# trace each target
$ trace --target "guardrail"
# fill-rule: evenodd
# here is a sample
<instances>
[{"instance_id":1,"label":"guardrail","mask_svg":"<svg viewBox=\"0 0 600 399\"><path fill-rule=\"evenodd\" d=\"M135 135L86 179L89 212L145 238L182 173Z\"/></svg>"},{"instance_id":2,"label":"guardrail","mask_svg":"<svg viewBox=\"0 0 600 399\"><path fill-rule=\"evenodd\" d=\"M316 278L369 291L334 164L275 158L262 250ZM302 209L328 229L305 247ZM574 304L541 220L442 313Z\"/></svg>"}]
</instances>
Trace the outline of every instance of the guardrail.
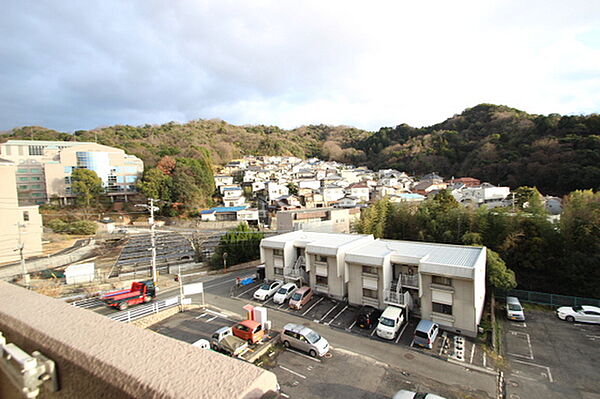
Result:
<instances>
[{"instance_id":1,"label":"guardrail","mask_svg":"<svg viewBox=\"0 0 600 399\"><path fill-rule=\"evenodd\" d=\"M164 300L157 301L144 305L138 306L128 311L121 311L112 315L108 316L112 320L123 322L130 322L175 306L180 305L179 296L175 296Z\"/></svg>"}]
</instances>

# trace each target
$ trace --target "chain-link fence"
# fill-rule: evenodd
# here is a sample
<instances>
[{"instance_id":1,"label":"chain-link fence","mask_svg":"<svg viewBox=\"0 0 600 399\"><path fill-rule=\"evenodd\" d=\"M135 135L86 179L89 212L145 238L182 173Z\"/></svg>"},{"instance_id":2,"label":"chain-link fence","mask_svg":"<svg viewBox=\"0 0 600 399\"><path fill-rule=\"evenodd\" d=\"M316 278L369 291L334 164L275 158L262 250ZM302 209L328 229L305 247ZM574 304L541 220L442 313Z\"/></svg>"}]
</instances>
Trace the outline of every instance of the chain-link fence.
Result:
<instances>
[{"instance_id":1,"label":"chain-link fence","mask_svg":"<svg viewBox=\"0 0 600 399\"><path fill-rule=\"evenodd\" d=\"M579 297L554 294L522 290L505 290L497 289L495 292L497 298L505 296L513 296L519 298L520 301L533 303L552 306L553 307L568 306L585 305L600 306L600 299Z\"/></svg>"}]
</instances>

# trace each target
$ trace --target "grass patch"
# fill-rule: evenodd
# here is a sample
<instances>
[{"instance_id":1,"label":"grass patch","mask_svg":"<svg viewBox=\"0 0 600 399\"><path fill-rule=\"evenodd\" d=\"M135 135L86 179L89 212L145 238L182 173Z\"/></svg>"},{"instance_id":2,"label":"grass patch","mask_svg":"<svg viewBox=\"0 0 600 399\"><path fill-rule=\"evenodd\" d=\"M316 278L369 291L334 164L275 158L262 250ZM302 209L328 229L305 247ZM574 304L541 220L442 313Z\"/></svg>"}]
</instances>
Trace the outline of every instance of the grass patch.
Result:
<instances>
[{"instance_id":1,"label":"grass patch","mask_svg":"<svg viewBox=\"0 0 600 399\"><path fill-rule=\"evenodd\" d=\"M521 302L524 309L529 310L535 310L540 311L553 312L556 308L555 306L538 304L536 303Z\"/></svg>"}]
</instances>

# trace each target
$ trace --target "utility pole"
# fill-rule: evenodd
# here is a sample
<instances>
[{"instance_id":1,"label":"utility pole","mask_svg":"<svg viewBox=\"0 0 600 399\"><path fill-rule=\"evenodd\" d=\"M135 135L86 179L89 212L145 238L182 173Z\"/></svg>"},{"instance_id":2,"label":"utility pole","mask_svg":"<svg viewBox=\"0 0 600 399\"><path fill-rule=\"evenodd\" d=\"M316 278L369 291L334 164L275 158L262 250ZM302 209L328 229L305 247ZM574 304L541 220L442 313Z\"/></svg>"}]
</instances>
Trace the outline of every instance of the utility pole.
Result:
<instances>
[{"instance_id":1,"label":"utility pole","mask_svg":"<svg viewBox=\"0 0 600 399\"><path fill-rule=\"evenodd\" d=\"M26 225L21 223L17 223L18 231L18 241L19 241L17 250L19 251L21 268L21 273L24 285L29 287L29 274L27 273L24 256L24 243L22 239L21 229Z\"/></svg>"},{"instance_id":2,"label":"utility pole","mask_svg":"<svg viewBox=\"0 0 600 399\"><path fill-rule=\"evenodd\" d=\"M225 272L226 272L227 262L228 253L226 252L224 252L223 255L224 271Z\"/></svg>"},{"instance_id":3,"label":"utility pole","mask_svg":"<svg viewBox=\"0 0 600 399\"><path fill-rule=\"evenodd\" d=\"M135 207L142 207L148 209L150 212L150 218L149 220L150 224L151 246L150 250L151 252L151 259L152 277L155 287L157 286L156 254L155 229L154 211L159 209L154 206L154 201L158 201L155 199L149 197L149 205L145 204L136 204Z\"/></svg>"},{"instance_id":4,"label":"utility pole","mask_svg":"<svg viewBox=\"0 0 600 399\"><path fill-rule=\"evenodd\" d=\"M150 198L150 203L149 207L151 216L150 218L151 240L151 258L152 276L155 287L157 284L156 258L156 250L155 233L154 204L154 199Z\"/></svg>"}]
</instances>

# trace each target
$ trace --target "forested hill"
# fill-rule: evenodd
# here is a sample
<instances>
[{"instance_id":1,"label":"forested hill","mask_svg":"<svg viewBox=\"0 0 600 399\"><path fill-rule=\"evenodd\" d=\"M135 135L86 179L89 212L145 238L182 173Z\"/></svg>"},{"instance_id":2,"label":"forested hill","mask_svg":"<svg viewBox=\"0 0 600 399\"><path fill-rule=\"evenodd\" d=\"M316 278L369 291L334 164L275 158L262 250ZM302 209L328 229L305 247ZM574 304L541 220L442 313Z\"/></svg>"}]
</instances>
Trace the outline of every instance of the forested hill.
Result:
<instances>
[{"instance_id":1,"label":"forested hill","mask_svg":"<svg viewBox=\"0 0 600 399\"><path fill-rule=\"evenodd\" d=\"M561 195L577 189L600 189L600 115L594 114L588 116L532 115L509 107L486 104L481 104L452 117L439 124L423 128L413 128L407 125L400 125L394 128L383 128L358 145L365 152L373 167L391 167L409 172L423 173L429 171L436 171L443 176L470 176L501 185L507 185L514 188L520 186L537 186L543 194Z\"/></svg>"},{"instance_id":2,"label":"forested hill","mask_svg":"<svg viewBox=\"0 0 600 399\"><path fill-rule=\"evenodd\" d=\"M121 148L142 158L148 166L154 166L162 155L175 155L183 157L205 156L203 149L209 149L214 164L222 164L233 158L243 155L293 155L301 157L317 156L326 159L366 165L372 168L393 168L416 174L422 174L435 171L444 176L471 176L500 185L519 186L537 186L543 194L561 195L577 189L600 189L600 115L593 114L588 116L533 115L505 106L480 104L431 127L415 128L403 124L393 128L382 128L375 133L344 126L312 125L286 130L271 126L235 126L220 120L197 120L182 124L172 122L161 125L129 126L120 125L73 133L77 141L93 141ZM1 137L2 142L12 138L46 140L73 139L73 136L39 127L23 127Z\"/></svg>"}]
</instances>

